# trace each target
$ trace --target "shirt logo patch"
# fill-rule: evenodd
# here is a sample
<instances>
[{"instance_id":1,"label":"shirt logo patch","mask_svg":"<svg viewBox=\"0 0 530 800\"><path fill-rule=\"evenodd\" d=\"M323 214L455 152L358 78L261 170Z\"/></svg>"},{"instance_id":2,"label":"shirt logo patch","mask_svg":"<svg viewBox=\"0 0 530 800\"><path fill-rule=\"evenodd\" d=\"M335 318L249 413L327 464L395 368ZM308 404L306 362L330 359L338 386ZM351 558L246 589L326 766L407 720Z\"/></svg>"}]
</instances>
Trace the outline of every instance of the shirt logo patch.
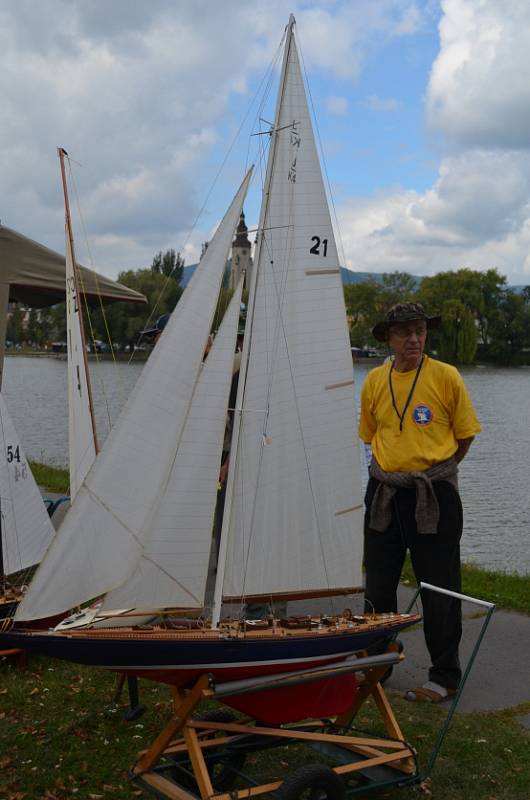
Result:
<instances>
[{"instance_id":1,"label":"shirt logo patch","mask_svg":"<svg viewBox=\"0 0 530 800\"><path fill-rule=\"evenodd\" d=\"M427 405L422 403L415 406L412 411L412 416L414 423L420 427L427 427L432 422L433 418L433 410Z\"/></svg>"}]
</instances>

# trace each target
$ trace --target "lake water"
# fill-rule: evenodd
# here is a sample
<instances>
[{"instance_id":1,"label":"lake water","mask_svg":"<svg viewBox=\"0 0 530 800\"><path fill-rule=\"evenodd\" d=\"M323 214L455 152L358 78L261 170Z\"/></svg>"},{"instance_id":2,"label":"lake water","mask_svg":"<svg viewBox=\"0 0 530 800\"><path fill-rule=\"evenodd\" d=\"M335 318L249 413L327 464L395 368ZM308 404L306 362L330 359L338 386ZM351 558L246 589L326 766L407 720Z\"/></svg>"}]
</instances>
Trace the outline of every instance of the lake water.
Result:
<instances>
[{"instance_id":1,"label":"lake water","mask_svg":"<svg viewBox=\"0 0 530 800\"><path fill-rule=\"evenodd\" d=\"M461 369L475 405L483 430L472 446L460 469L460 484L465 516L464 536L462 543L463 560L487 568L530 574L530 549L528 545L530 529L530 368L476 367ZM68 427L65 361L53 358L8 357L5 364L4 396L27 455L34 460L65 467L68 459ZM90 363L95 401L99 440L104 440L141 371L143 363L114 363L106 361ZM359 391L370 365L356 365L356 384Z\"/></svg>"}]
</instances>

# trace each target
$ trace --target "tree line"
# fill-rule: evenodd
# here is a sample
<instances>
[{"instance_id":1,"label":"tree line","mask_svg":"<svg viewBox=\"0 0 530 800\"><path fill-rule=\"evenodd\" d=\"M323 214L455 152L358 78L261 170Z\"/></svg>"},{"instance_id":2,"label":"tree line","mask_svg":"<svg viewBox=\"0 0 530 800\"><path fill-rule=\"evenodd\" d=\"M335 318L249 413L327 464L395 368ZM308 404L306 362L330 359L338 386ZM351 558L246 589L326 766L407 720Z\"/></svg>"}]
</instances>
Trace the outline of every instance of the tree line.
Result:
<instances>
[{"instance_id":1,"label":"tree line","mask_svg":"<svg viewBox=\"0 0 530 800\"><path fill-rule=\"evenodd\" d=\"M118 282L145 295L147 304L135 304L120 302L89 308L83 305L85 336L88 347L93 347L93 342L102 342L105 349L129 350L136 346L149 347L153 340L140 335L147 327L153 327L158 318L174 309L185 289L181 286L185 263L181 254L172 249L155 254L150 267L120 272L117 278ZM66 306L64 302L43 309L31 309L15 304L8 314L6 337L9 346L19 346L40 349L50 349L54 346L66 345ZM226 271L212 327L213 332L217 329L228 305L232 293L228 288L228 273ZM208 242L204 242L201 251L201 260L207 249Z\"/></svg>"},{"instance_id":2,"label":"tree line","mask_svg":"<svg viewBox=\"0 0 530 800\"><path fill-rule=\"evenodd\" d=\"M371 329L384 315L390 306L396 303L410 301L421 302L429 315L442 314L441 326L429 333L429 349L436 352L442 360L457 364L470 364L476 361L490 361L502 364L515 364L530 363L530 285L518 290L508 287L506 278L493 268L483 272L466 268L456 271L442 272L419 281L407 273L397 272L384 274L380 282L372 279L358 284L349 284L344 287L345 300L350 327L350 337L353 347L382 347L371 335Z\"/></svg>"},{"instance_id":3,"label":"tree line","mask_svg":"<svg viewBox=\"0 0 530 800\"><path fill-rule=\"evenodd\" d=\"M443 360L451 363L468 364L478 361L491 361L504 364L530 363L530 285L518 291L508 287L506 279L495 268L482 272L465 268L419 279L403 272L384 273L380 281L370 279L360 283L344 285L344 292L352 346L380 349L381 345L372 337L371 330L393 304L412 300L422 303L428 315L442 314L442 325L430 333L429 348ZM116 342L121 348L137 344L142 330L162 315L173 310L183 291L181 284L185 260L173 250L155 254L150 268L124 271L117 276L119 282L146 295L148 305L119 303L90 310L90 315L85 314L86 341L99 340ZM17 307L10 313L6 338L15 344L49 347L52 342L66 342L65 303L47 309L37 310ZM223 288L213 328L217 327L228 303L231 292Z\"/></svg>"}]
</instances>

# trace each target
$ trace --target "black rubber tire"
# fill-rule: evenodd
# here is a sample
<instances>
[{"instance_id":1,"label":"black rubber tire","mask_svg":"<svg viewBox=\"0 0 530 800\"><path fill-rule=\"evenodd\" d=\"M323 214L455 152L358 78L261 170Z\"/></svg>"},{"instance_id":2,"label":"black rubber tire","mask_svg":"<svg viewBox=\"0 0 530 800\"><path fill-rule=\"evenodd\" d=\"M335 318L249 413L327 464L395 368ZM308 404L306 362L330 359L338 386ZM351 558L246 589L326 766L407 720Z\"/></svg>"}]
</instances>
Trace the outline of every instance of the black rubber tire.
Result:
<instances>
[{"instance_id":1,"label":"black rubber tire","mask_svg":"<svg viewBox=\"0 0 530 800\"><path fill-rule=\"evenodd\" d=\"M280 788L277 796L283 800L299 800L303 798L310 800L344 800L346 792L342 779L328 766L321 764L310 764L304 766L287 776Z\"/></svg>"}]
</instances>

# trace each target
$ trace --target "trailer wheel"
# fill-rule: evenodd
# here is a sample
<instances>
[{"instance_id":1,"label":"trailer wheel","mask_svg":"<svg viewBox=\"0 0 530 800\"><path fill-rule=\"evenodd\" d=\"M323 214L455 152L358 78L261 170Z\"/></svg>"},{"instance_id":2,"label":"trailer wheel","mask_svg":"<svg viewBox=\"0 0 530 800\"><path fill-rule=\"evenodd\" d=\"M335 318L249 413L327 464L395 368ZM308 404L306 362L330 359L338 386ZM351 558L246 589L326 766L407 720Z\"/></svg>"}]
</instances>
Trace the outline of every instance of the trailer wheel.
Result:
<instances>
[{"instance_id":1,"label":"trailer wheel","mask_svg":"<svg viewBox=\"0 0 530 800\"><path fill-rule=\"evenodd\" d=\"M230 789L233 785L238 776L235 770L241 770L246 760L246 755L245 751L235 750L231 753L228 747L223 751L219 752L219 755L212 753L206 759L207 766L214 789L218 791L225 791ZM234 713L227 709L221 708L217 708L203 714L194 715L194 719L207 722L226 723L230 723L237 722L238 718ZM217 732L212 732L214 738Z\"/></svg>"},{"instance_id":2,"label":"trailer wheel","mask_svg":"<svg viewBox=\"0 0 530 800\"><path fill-rule=\"evenodd\" d=\"M299 768L285 779L278 792L278 796L283 800L345 800L345 787L343 781L330 767L320 764L310 764Z\"/></svg>"}]
</instances>

